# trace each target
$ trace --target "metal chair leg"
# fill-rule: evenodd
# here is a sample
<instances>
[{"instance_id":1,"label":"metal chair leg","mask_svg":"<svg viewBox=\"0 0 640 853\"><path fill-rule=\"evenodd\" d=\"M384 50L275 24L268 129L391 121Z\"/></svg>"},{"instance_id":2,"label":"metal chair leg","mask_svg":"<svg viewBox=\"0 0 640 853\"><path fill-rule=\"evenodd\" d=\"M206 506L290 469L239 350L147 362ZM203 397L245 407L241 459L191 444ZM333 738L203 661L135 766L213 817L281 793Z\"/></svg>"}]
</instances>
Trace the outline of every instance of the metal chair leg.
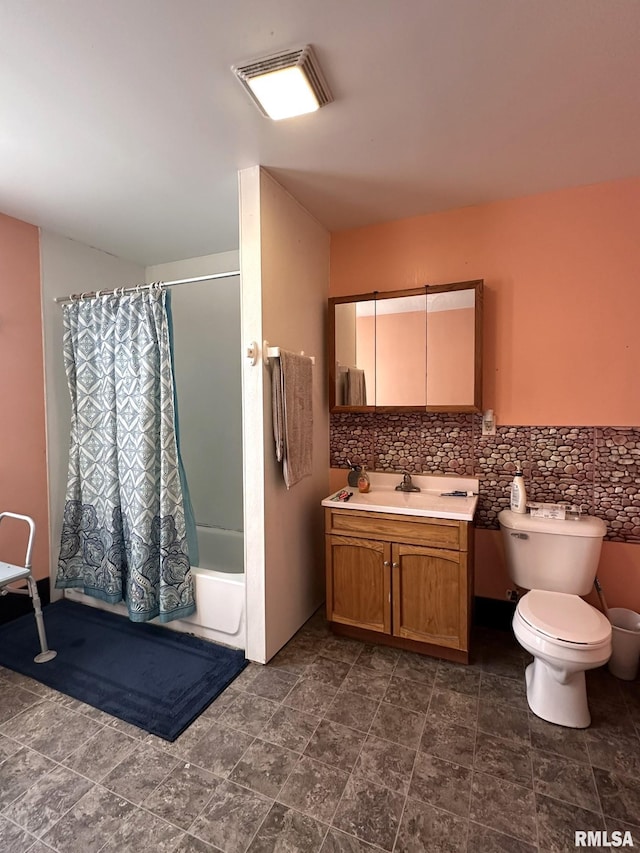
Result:
<instances>
[{"instance_id":1,"label":"metal chair leg","mask_svg":"<svg viewBox=\"0 0 640 853\"><path fill-rule=\"evenodd\" d=\"M37 663L44 663L49 661L56 657L57 652L48 648L46 635L40 600L35 579L30 574L27 578L29 590L33 605L36 624L40 643L41 651L33 660Z\"/></svg>"}]
</instances>

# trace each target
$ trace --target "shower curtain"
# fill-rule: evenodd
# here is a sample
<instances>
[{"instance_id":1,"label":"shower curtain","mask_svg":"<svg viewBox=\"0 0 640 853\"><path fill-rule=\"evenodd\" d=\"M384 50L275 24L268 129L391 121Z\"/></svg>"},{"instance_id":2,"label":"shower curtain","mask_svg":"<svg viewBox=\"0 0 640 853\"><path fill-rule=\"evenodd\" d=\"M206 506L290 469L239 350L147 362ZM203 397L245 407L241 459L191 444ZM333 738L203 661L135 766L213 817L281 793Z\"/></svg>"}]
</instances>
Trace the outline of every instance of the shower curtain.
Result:
<instances>
[{"instance_id":1,"label":"shower curtain","mask_svg":"<svg viewBox=\"0 0 640 853\"><path fill-rule=\"evenodd\" d=\"M85 593L110 603L125 601L131 621L142 622L157 617L164 622L189 616L195 609L188 545L195 541L195 528L178 449L176 411L171 352L171 327L169 294L158 286L125 295L110 294L86 300L76 300L64 306L64 359L72 406L69 470L56 588L81 588ZM186 534L188 523L194 536Z\"/></svg>"}]
</instances>

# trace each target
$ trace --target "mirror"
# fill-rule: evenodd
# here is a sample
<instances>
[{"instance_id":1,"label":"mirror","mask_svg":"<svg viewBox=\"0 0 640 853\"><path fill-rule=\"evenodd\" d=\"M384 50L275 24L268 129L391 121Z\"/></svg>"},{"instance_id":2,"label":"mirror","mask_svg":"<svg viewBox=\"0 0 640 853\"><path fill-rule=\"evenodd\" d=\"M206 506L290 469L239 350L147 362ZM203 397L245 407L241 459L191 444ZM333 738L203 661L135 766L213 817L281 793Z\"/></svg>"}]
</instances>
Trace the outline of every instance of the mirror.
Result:
<instances>
[{"instance_id":1,"label":"mirror","mask_svg":"<svg viewBox=\"0 0 640 853\"><path fill-rule=\"evenodd\" d=\"M329 375L331 411L385 410L481 411L482 297L482 280L441 285L432 285L409 290L333 298L329 300Z\"/></svg>"}]
</instances>

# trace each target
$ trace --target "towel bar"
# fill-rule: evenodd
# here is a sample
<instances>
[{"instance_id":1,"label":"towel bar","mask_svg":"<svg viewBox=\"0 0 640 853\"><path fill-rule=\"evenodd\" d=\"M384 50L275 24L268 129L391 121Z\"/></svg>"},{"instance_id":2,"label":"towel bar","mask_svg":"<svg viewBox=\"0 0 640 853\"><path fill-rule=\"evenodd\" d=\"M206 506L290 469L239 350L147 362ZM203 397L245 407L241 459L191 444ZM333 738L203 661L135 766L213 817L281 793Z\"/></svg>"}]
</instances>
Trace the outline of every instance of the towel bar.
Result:
<instances>
[{"instance_id":1,"label":"towel bar","mask_svg":"<svg viewBox=\"0 0 640 853\"><path fill-rule=\"evenodd\" d=\"M280 358L280 347L274 346L270 346L268 341L264 339L263 346L263 356L264 364L268 365L270 358ZM315 357L310 355L311 362L315 365ZM299 354L303 356L306 354L302 350Z\"/></svg>"}]
</instances>

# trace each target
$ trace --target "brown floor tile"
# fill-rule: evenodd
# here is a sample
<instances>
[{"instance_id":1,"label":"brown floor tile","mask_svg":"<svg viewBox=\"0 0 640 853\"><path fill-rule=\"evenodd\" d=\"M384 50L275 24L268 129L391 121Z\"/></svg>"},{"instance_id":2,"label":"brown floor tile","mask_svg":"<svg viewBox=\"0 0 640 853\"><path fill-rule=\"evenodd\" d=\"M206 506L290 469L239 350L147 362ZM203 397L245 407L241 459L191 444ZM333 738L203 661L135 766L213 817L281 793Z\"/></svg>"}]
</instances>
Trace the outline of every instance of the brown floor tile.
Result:
<instances>
[{"instance_id":1,"label":"brown floor tile","mask_svg":"<svg viewBox=\"0 0 640 853\"><path fill-rule=\"evenodd\" d=\"M141 744L138 748L117 765L107 776L102 779L102 785L117 794L137 804L141 803L170 773L178 765L179 760L170 755L152 747Z\"/></svg>"},{"instance_id":2,"label":"brown floor tile","mask_svg":"<svg viewBox=\"0 0 640 853\"><path fill-rule=\"evenodd\" d=\"M274 803L249 847L247 853L275 853L275 851L304 851L304 853L315 853L320 850L326 831L326 826L306 815L301 814L278 803Z\"/></svg>"},{"instance_id":3,"label":"brown floor tile","mask_svg":"<svg viewBox=\"0 0 640 853\"><path fill-rule=\"evenodd\" d=\"M0 811L5 808L56 767L55 763L41 754L21 746L19 750L0 764Z\"/></svg>"},{"instance_id":4,"label":"brown floor tile","mask_svg":"<svg viewBox=\"0 0 640 853\"><path fill-rule=\"evenodd\" d=\"M419 753L417 756L409 790L409 796L438 808L458 815L468 819L472 776L471 769L446 761L425 753Z\"/></svg>"},{"instance_id":5,"label":"brown floor tile","mask_svg":"<svg viewBox=\"0 0 640 853\"><path fill-rule=\"evenodd\" d=\"M376 845L388 851L392 850L402 814L405 797L359 776L353 775L348 782L333 821L334 826L362 840Z\"/></svg>"},{"instance_id":6,"label":"brown floor tile","mask_svg":"<svg viewBox=\"0 0 640 853\"><path fill-rule=\"evenodd\" d=\"M538 847L533 845L475 823L470 822L467 846L467 853L536 853Z\"/></svg>"},{"instance_id":7,"label":"brown floor tile","mask_svg":"<svg viewBox=\"0 0 640 853\"><path fill-rule=\"evenodd\" d=\"M85 794L93 787L92 781L62 766L56 766L45 776L41 778L22 795L3 811L4 816L38 837L47 831Z\"/></svg>"},{"instance_id":8,"label":"brown floor tile","mask_svg":"<svg viewBox=\"0 0 640 853\"><path fill-rule=\"evenodd\" d=\"M214 726L186 752L189 761L221 777L227 777L245 751L253 741L253 737L245 732L237 731L220 724Z\"/></svg>"},{"instance_id":9,"label":"brown floor tile","mask_svg":"<svg viewBox=\"0 0 640 853\"><path fill-rule=\"evenodd\" d=\"M173 770L171 774L146 797L142 804L144 808L184 830L188 829L207 803L213 791L219 783L219 777L195 765L183 764Z\"/></svg>"},{"instance_id":10,"label":"brown floor tile","mask_svg":"<svg viewBox=\"0 0 640 853\"><path fill-rule=\"evenodd\" d=\"M391 740L402 745L414 748L419 744L425 720L425 715L382 702L379 706L370 728L370 733L379 737Z\"/></svg>"},{"instance_id":11,"label":"brown floor tile","mask_svg":"<svg viewBox=\"0 0 640 853\"><path fill-rule=\"evenodd\" d=\"M341 831L331 828L328 832L325 838L324 843L321 849L321 853L375 853L381 849L378 847L374 848L373 846Z\"/></svg>"},{"instance_id":12,"label":"brown floor tile","mask_svg":"<svg viewBox=\"0 0 640 853\"><path fill-rule=\"evenodd\" d=\"M96 781L101 781L111 770L136 749L138 743L133 739L111 727L103 727L81 746L69 754L63 762L66 766L81 773Z\"/></svg>"},{"instance_id":13,"label":"brown floor tile","mask_svg":"<svg viewBox=\"0 0 640 853\"><path fill-rule=\"evenodd\" d=\"M393 675L383 698L385 702L420 713L425 714L429 706L432 690L432 685L427 682L418 682L403 678Z\"/></svg>"},{"instance_id":14,"label":"brown floor tile","mask_svg":"<svg viewBox=\"0 0 640 853\"><path fill-rule=\"evenodd\" d=\"M137 807L98 786L94 785L43 837L42 841L61 853L76 853L81 850L85 853L96 853L132 813Z\"/></svg>"},{"instance_id":15,"label":"brown floor tile","mask_svg":"<svg viewBox=\"0 0 640 853\"><path fill-rule=\"evenodd\" d=\"M532 787L532 770L531 751L528 745L523 745L512 740L497 737L478 730L476 738L474 762L474 769L480 772L486 773L526 787Z\"/></svg>"},{"instance_id":16,"label":"brown floor tile","mask_svg":"<svg viewBox=\"0 0 640 853\"><path fill-rule=\"evenodd\" d=\"M29 834L23 829L0 816L0 848L5 853L26 853L31 850L34 843L34 836Z\"/></svg>"},{"instance_id":17,"label":"brown floor tile","mask_svg":"<svg viewBox=\"0 0 640 853\"><path fill-rule=\"evenodd\" d=\"M152 850L156 853L174 853L176 843L182 836L181 830L177 827L142 809L136 809L118 829L101 850L101 853L137 853L141 850Z\"/></svg>"},{"instance_id":18,"label":"brown floor tile","mask_svg":"<svg viewBox=\"0 0 640 853\"><path fill-rule=\"evenodd\" d=\"M479 692L481 671L460 664L456 664L445 662L440 662L435 680L435 684L438 689L445 690L450 690L472 696L477 697Z\"/></svg>"},{"instance_id":19,"label":"brown floor tile","mask_svg":"<svg viewBox=\"0 0 640 853\"><path fill-rule=\"evenodd\" d=\"M252 664L172 744L9 670L0 669L0 848L5 853L182 853L265 853L282 849L305 853L548 853L574 849L575 830L628 831L640 846L640 686L613 678L605 667L586 674L593 723L586 731L554 726L531 714L526 703L524 669L526 658L510 631L474 630L471 666L462 666L422 655L332 636L320 610L267 666Z\"/></svg>"},{"instance_id":20,"label":"brown floor tile","mask_svg":"<svg viewBox=\"0 0 640 853\"><path fill-rule=\"evenodd\" d=\"M330 637L318 643L318 648L319 654L325 657L334 659L351 665L358 659L364 647L363 643L359 641L344 637Z\"/></svg>"},{"instance_id":21,"label":"brown floor tile","mask_svg":"<svg viewBox=\"0 0 640 853\"><path fill-rule=\"evenodd\" d=\"M433 685L440 662L435 658L407 651L402 651L398 654L396 666L392 673L397 677L425 683L429 685Z\"/></svg>"},{"instance_id":22,"label":"brown floor tile","mask_svg":"<svg viewBox=\"0 0 640 853\"><path fill-rule=\"evenodd\" d=\"M227 853L244 853L272 805L272 801L225 780L220 782L213 792L208 804L191 826L189 833Z\"/></svg>"},{"instance_id":23,"label":"brown floor tile","mask_svg":"<svg viewBox=\"0 0 640 853\"><path fill-rule=\"evenodd\" d=\"M577 849L575 842L575 834L576 830L589 831L605 830L604 820L601 814L586 810L556 799L537 794L536 799L538 838L540 849L552 853L564 853L564 851Z\"/></svg>"},{"instance_id":24,"label":"brown floor tile","mask_svg":"<svg viewBox=\"0 0 640 853\"><path fill-rule=\"evenodd\" d=\"M278 797L280 802L325 823L330 823L348 780L348 774L322 763L303 756L292 770Z\"/></svg>"},{"instance_id":25,"label":"brown floor tile","mask_svg":"<svg viewBox=\"0 0 640 853\"><path fill-rule=\"evenodd\" d=\"M564 757L538 751L532 751L534 786L536 793L562 800L574 804L591 811L600 812L600 804L596 789L592 768L587 765L572 761Z\"/></svg>"},{"instance_id":26,"label":"brown floor tile","mask_svg":"<svg viewBox=\"0 0 640 853\"><path fill-rule=\"evenodd\" d=\"M456 815L441 810L409 797L406 802L395 849L399 853L441 853L459 853L465 849L468 827L468 821Z\"/></svg>"},{"instance_id":27,"label":"brown floor tile","mask_svg":"<svg viewBox=\"0 0 640 853\"><path fill-rule=\"evenodd\" d=\"M531 745L535 749L553 753L584 763L589 763L589 757L584 730L578 729L569 729L546 722L531 713L529 721Z\"/></svg>"},{"instance_id":28,"label":"brown floor tile","mask_svg":"<svg viewBox=\"0 0 640 853\"><path fill-rule=\"evenodd\" d=\"M473 776L470 815L471 820L505 834L512 835L527 842L536 834L535 808L535 797L532 789L517 785L486 774L475 772Z\"/></svg>"},{"instance_id":29,"label":"brown floor tile","mask_svg":"<svg viewBox=\"0 0 640 853\"><path fill-rule=\"evenodd\" d=\"M360 654L356 660L356 664L376 671L381 674L392 675L401 654L398 650L383 646L370 645L365 644Z\"/></svg>"},{"instance_id":30,"label":"brown floor tile","mask_svg":"<svg viewBox=\"0 0 640 853\"><path fill-rule=\"evenodd\" d=\"M299 754L262 740L256 739L245 752L229 776L230 780L270 798L275 799L300 757Z\"/></svg>"},{"instance_id":31,"label":"brown floor tile","mask_svg":"<svg viewBox=\"0 0 640 853\"><path fill-rule=\"evenodd\" d=\"M278 703L246 692L238 695L220 717L220 722L229 727L253 735L257 735L269 720L278 707Z\"/></svg>"},{"instance_id":32,"label":"brown floor tile","mask_svg":"<svg viewBox=\"0 0 640 853\"><path fill-rule=\"evenodd\" d=\"M336 767L346 772L350 772L354 766L366 737L364 733L342 725L329 720L323 720L319 724L306 747L304 754L308 757Z\"/></svg>"},{"instance_id":33,"label":"brown floor tile","mask_svg":"<svg viewBox=\"0 0 640 853\"><path fill-rule=\"evenodd\" d=\"M320 717L303 712L285 705L281 705L265 725L259 734L260 739L268 741L277 745L296 752L303 752L320 722Z\"/></svg>"},{"instance_id":34,"label":"brown floor tile","mask_svg":"<svg viewBox=\"0 0 640 853\"><path fill-rule=\"evenodd\" d=\"M307 668L306 678L329 685L337 689L341 687L344 680L352 664L319 655Z\"/></svg>"},{"instance_id":35,"label":"brown floor tile","mask_svg":"<svg viewBox=\"0 0 640 853\"><path fill-rule=\"evenodd\" d=\"M325 718L345 726L364 732L368 731L379 707L379 701L369 699L364 696L340 690L325 713Z\"/></svg>"},{"instance_id":36,"label":"brown floor tile","mask_svg":"<svg viewBox=\"0 0 640 853\"><path fill-rule=\"evenodd\" d=\"M279 703L285 698L297 682L298 678L296 675L273 668L264 667L262 671L255 676L246 688L246 692Z\"/></svg>"},{"instance_id":37,"label":"brown floor tile","mask_svg":"<svg viewBox=\"0 0 640 853\"><path fill-rule=\"evenodd\" d=\"M529 747L531 743L528 712L512 706L503 702L492 701L481 699L479 703L478 719L477 723L478 729L488 734L508 740L519 746Z\"/></svg>"},{"instance_id":38,"label":"brown floor tile","mask_svg":"<svg viewBox=\"0 0 640 853\"><path fill-rule=\"evenodd\" d=\"M428 717L425 723L420 744L420 750L445 760L469 767L473 767L476 734L475 729L436 719L432 719Z\"/></svg>"},{"instance_id":39,"label":"brown floor tile","mask_svg":"<svg viewBox=\"0 0 640 853\"><path fill-rule=\"evenodd\" d=\"M303 678L295 685L282 703L293 708L313 715L322 716L330 705L338 691L337 687L332 686L315 679Z\"/></svg>"},{"instance_id":40,"label":"brown floor tile","mask_svg":"<svg viewBox=\"0 0 640 853\"><path fill-rule=\"evenodd\" d=\"M362 695L370 699L378 701L382 699L389 685L391 677L389 674L380 674L375 670L366 668L355 664L348 673L344 681L341 689Z\"/></svg>"},{"instance_id":41,"label":"brown floor tile","mask_svg":"<svg viewBox=\"0 0 640 853\"><path fill-rule=\"evenodd\" d=\"M477 723L478 707L478 700L474 697L452 691L445 691L434 687L427 714L428 721L433 722L438 721L442 723L455 724L475 728Z\"/></svg>"},{"instance_id":42,"label":"brown floor tile","mask_svg":"<svg viewBox=\"0 0 640 853\"><path fill-rule=\"evenodd\" d=\"M401 746L395 743L369 735L363 745L354 768L354 773L372 782L403 794L408 793L409 784L416 757L416 750Z\"/></svg>"},{"instance_id":43,"label":"brown floor tile","mask_svg":"<svg viewBox=\"0 0 640 853\"><path fill-rule=\"evenodd\" d=\"M594 767L594 774L598 793L604 814L611 818L616 818L640 827L640 780L622 774L600 769Z\"/></svg>"},{"instance_id":44,"label":"brown floor tile","mask_svg":"<svg viewBox=\"0 0 640 853\"><path fill-rule=\"evenodd\" d=\"M480 686L480 699L485 700L496 701L505 703L526 711L528 707L526 696L526 686L524 678L520 679L508 678L488 672L482 672Z\"/></svg>"}]
</instances>

